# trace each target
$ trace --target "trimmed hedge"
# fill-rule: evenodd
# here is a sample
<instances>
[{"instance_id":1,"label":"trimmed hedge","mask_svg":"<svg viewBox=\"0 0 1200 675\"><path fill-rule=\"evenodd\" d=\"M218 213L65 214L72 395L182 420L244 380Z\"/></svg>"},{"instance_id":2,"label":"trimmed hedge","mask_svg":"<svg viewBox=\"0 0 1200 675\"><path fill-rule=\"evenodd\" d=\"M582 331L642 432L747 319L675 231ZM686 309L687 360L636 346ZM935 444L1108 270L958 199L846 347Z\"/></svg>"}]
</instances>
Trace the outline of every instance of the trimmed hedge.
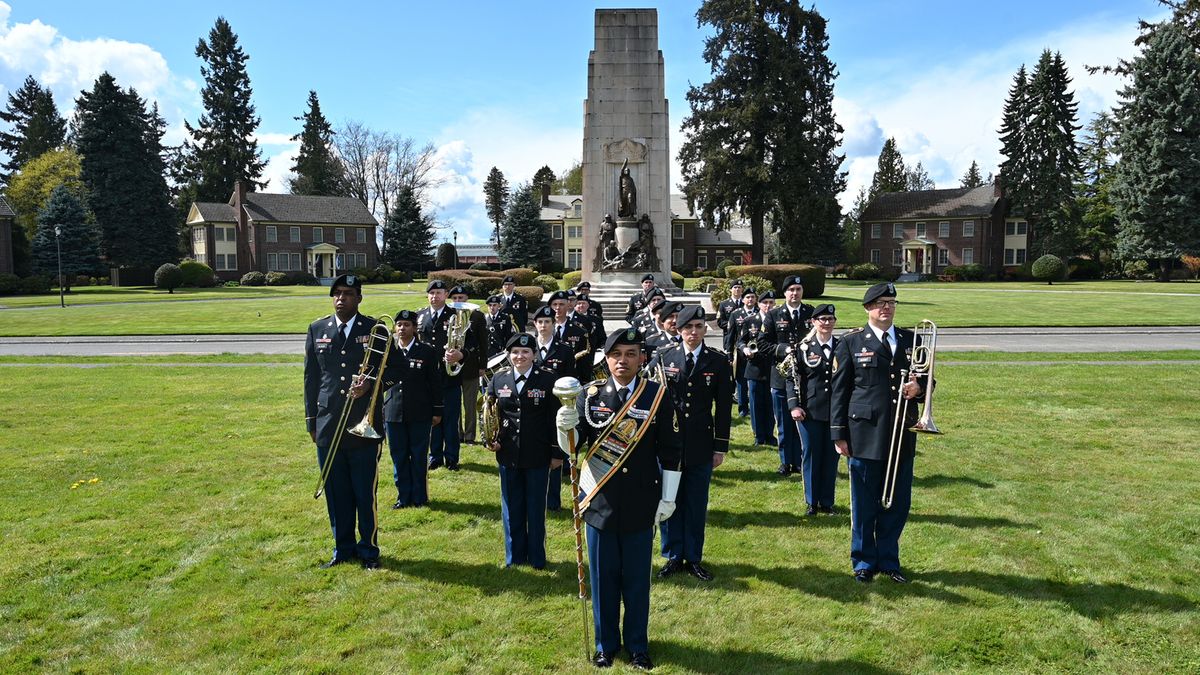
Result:
<instances>
[{"instance_id":1,"label":"trimmed hedge","mask_svg":"<svg viewBox=\"0 0 1200 675\"><path fill-rule=\"evenodd\" d=\"M981 264L975 263L959 266L949 266L943 269L943 274L953 276L956 281L984 281L987 277L987 271Z\"/></svg>"},{"instance_id":2,"label":"trimmed hedge","mask_svg":"<svg viewBox=\"0 0 1200 675\"><path fill-rule=\"evenodd\" d=\"M534 279L531 285L535 286L539 286L547 292L554 292L559 290L558 280L552 276L543 274Z\"/></svg>"},{"instance_id":3,"label":"trimmed hedge","mask_svg":"<svg viewBox=\"0 0 1200 675\"><path fill-rule=\"evenodd\" d=\"M277 271L271 271L266 274L264 278L264 283L268 286L280 286L293 285L287 274Z\"/></svg>"},{"instance_id":4,"label":"trimmed hedge","mask_svg":"<svg viewBox=\"0 0 1200 675\"><path fill-rule=\"evenodd\" d=\"M786 277L793 275L799 275L804 281L804 298L816 298L824 295L826 270L823 266L802 264L775 264L773 265L731 265L726 268L727 277L733 278L755 276L765 279L771 282L775 291L780 292L782 284Z\"/></svg>"},{"instance_id":5,"label":"trimmed hedge","mask_svg":"<svg viewBox=\"0 0 1200 675\"><path fill-rule=\"evenodd\" d=\"M209 288L217 285L217 278L213 271L208 265L192 260L185 260L179 266L183 274L183 282L181 286L203 288Z\"/></svg>"},{"instance_id":6,"label":"trimmed hedge","mask_svg":"<svg viewBox=\"0 0 1200 675\"><path fill-rule=\"evenodd\" d=\"M250 271L243 275L240 280L240 286L262 286L266 284L266 275L259 271Z\"/></svg>"},{"instance_id":7,"label":"trimmed hedge","mask_svg":"<svg viewBox=\"0 0 1200 675\"><path fill-rule=\"evenodd\" d=\"M1050 254L1045 254L1034 261L1031 271L1035 279L1045 281L1050 285L1055 280L1062 280L1065 276L1067 272L1066 264L1057 256Z\"/></svg>"},{"instance_id":8,"label":"trimmed hedge","mask_svg":"<svg viewBox=\"0 0 1200 675\"><path fill-rule=\"evenodd\" d=\"M486 297L498 291L502 284L502 275L492 272L485 272L474 270L443 270L430 272L428 276L429 280L442 280L450 287L462 285L470 297Z\"/></svg>"},{"instance_id":9,"label":"trimmed hedge","mask_svg":"<svg viewBox=\"0 0 1200 675\"><path fill-rule=\"evenodd\" d=\"M310 286L319 285L319 281L312 273L301 270L286 272L285 275L289 285L306 285Z\"/></svg>"},{"instance_id":10,"label":"trimmed hedge","mask_svg":"<svg viewBox=\"0 0 1200 675\"><path fill-rule=\"evenodd\" d=\"M183 278L183 273L179 266L172 263L164 263L155 271L154 279L156 288L164 289L173 294L173 290L181 285Z\"/></svg>"},{"instance_id":11,"label":"trimmed hedge","mask_svg":"<svg viewBox=\"0 0 1200 675\"><path fill-rule=\"evenodd\" d=\"M575 288L582 280L583 271L574 271L568 272L563 275L563 281L566 288Z\"/></svg>"}]
</instances>

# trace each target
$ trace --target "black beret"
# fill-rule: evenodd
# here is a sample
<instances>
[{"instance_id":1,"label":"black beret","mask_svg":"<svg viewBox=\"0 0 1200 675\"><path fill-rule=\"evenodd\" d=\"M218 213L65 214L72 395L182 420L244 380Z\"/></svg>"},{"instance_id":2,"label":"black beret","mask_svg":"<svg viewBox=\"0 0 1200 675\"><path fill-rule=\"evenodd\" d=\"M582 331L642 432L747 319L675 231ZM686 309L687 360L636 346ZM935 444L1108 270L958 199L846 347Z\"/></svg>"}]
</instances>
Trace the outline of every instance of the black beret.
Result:
<instances>
[{"instance_id":1,"label":"black beret","mask_svg":"<svg viewBox=\"0 0 1200 675\"><path fill-rule=\"evenodd\" d=\"M485 304L503 304L503 298L499 294L495 294L488 297Z\"/></svg>"},{"instance_id":2,"label":"black beret","mask_svg":"<svg viewBox=\"0 0 1200 675\"><path fill-rule=\"evenodd\" d=\"M665 293L660 288L656 288L649 294L648 299L651 299L655 297L660 297L665 298Z\"/></svg>"},{"instance_id":3,"label":"black beret","mask_svg":"<svg viewBox=\"0 0 1200 675\"><path fill-rule=\"evenodd\" d=\"M757 298L759 294L754 287L750 286L745 288L743 295L743 297L746 295L751 295Z\"/></svg>"},{"instance_id":4,"label":"black beret","mask_svg":"<svg viewBox=\"0 0 1200 675\"><path fill-rule=\"evenodd\" d=\"M769 299L774 301L775 297L773 291L769 290L761 294L758 298L759 302Z\"/></svg>"},{"instance_id":5,"label":"black beret","mask_svg":"<svg viewBox=\"0 0 1200 675\"><path fill-rule=\"evenodd\" d=\"M336 278L331 285L329 294L332 298L334 294L334 289L339 286L356 289L361 295L362 285L362 280L358 276L351 274L345 274Z\"/></svg>"},{"instance_id":6,"label":"black beret","mask_svg":"<svg viewBox=\"0 0 1200 675\"><path fill-rule=\"evenodd\" d=\"M536 348L536 341L534 337L526 333L519 333L512 336L507 342L505 347L506 351L516 347L534 349Z\"/></svg>"},{"instance_id":7,"label":"black beret","mask_svg":"<svg viewBox=\"0 0 1200 675\"><path fill-rule=\"evenodd\" d=\"M445 282L441 280L435 279L428 282L426 290L427 293L433 290L446 290L447 287Z\"/></svg>"},{"instance_id":8,"label":"black beret","mask_svg":"<svg viewBox=\"0 0 1200 675\"><path fill-rule=\"evenodd\" d=\"M589 295L585 293L580 293L582 294L577 295L575 299L576 302L583 301L588 302L590 307L591 302Z\"/></svg>"},{"instance_id":9,"label":"black beret","mask_svg":"<svg viewBox=\"0 0 1200 675\"><path fill-rule=\"evenodd\" d=\"M568 289L564 291L566 294L568 299L572 300L576 297L577 293L574 289Z\"/></svg>"},{"instance_id":10,"label":"black beret","mask_svg":"<svg viewBox=\"0 0 1200 675\"><path fill-rule=\"evenodd\" d=\"M735 286L743 286L743 282L739 279L735 279L731 281L730 286L731 288Z\"/></svg>"},{"instance_id":11,"label":"black beret","mask_svg":"<svg viewBox=\"0 0 1200 675\"><path fill-rule=\"evenodd\" d=\"M452 296L455 295L469 295L464 287L460 285L457 285L450 289L448 294Z\"/></svg>"},{"instance_id":12,"label":"black beret","mask_svg":"<svg viewBox=\"0 0 1200 675\"><path fill-rule=\"evenodd\" d=\"M559 290L551 294L547 302L552 302L558 300L569 300L570 298L566 291Z\"/></svg>"},{"instance_id":13,"label":"black beret","mask_svg":"<svg viewBox=\"0 0 1200 675\"><path fill-rule=\"evenodd\" d=\"M894 284L890 282L884 282L871 286L865 293L863 299L862 304L867 305L882 297L888 296L895 297L897 294L896 289Z\"/></svg>"},{"instance_id":14,"label":"black beret","mask_svg":"<svg viewBox=\"0 0 1200 675\"><path fill-rule=\"evenodd\" d=\"M655 278L653 274L648 273L643 276L641 280L642 282L649 281L655 281Z\"/></svg>"},{"instance_id":15,"label":"black beret","mask_svg":"<svg viewBox=\"0 0 1200 675\"><path fill-rule=\"evenodd\" d=\"M604 347L604 353L607 354L616 347L622 345L642 345L642 338L639 332L635 329L631 327L630 328L614 331L606 340Z\"/></svg>"},{"instance_id":16,"label":"black beret","mask_svg":"<svg viewBox=\"0 0 1200 675\"><path fill-rule=\"evenodd\" d=\"M533 316L534 319L548 318L553 319L555 316L555 311L547 305L543 306L536 311Z\"/></svg>"},{"instance_id":17,"label":"black beret","mask_svg":"<svg viewBox=\"0 0 1200 675\"><path fill-rule=\"evenodd\" d=\"M408 321L416 325L418 321L418 313L411 310L406 309L398 311L394 317L394 322Z\"/></svg>"},{"instance_id":18,"label":"black beret","mask_svg":"<svg viewBox=\"0 0 1200 675\"><path fill-rule=\"evenodd\" d=\"M812 316L814 318L821 316L835 316L835 308L833 304L823 304L817 305L814 309Z\"/></svg>"},{"instance_id":19,"label":"black beret","mask_svg":"<svg viewBox=\"0 0 1200 675\"><path fill-rule=\"evenodd\" d=\"M681 327L693 321L697 320L706 321L706 314L702 306L696 305L686 307L679 312L676 322L677 326Z\"/></svg>"},{"instance_id":20,"label":"black beret","mask_svg":"<svg viewBox=\"0 0 1200 675\"><path fill-rule=\"evenodd\" d=\"M803 279L798 275L793 275L785 278L781 288L782 291L786 291L790 286L795 285L804 286Z\"/></svg>"},{"instance_id":21,"label":"black beret","mask_svg":"<svg viewBox=\"0 0 1200 675\"><path fill-rule=\"evenodd\" d=\"M512 275L508 275L503 278L502 283L515 283L515 279Z\"/></svg>"},{"instance_id":22,"label":"black beret","mask_svg":"<svg viewBox=\"0 0 1200 675\"><path fill-rule=\"evenodd\" d=\"M670 301L661 303L655 313L662 319L664 319L673 313L677 313L684 308L684 303L676 301Z\"/></svg>"},{"instance_id":23,"label":"black beret","mask_svg":"<svg viewBox=\"0 0 1200 675\"><path fill-rule=\"evenodd\" d=\"M584 288L588 289L592 288L590 282L586 281L582 281L576 285L576 289L584 289Z\"/></svg>"}]
</instances>

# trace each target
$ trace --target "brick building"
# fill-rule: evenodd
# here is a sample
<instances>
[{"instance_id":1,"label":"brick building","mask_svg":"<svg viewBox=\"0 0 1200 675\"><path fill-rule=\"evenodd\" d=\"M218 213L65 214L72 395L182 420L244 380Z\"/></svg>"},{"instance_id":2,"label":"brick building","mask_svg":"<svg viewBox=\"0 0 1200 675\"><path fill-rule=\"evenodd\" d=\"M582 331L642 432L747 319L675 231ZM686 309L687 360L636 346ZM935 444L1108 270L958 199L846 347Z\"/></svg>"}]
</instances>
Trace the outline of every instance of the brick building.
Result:
<instances>
[{"instance_id":1,"label":"brick building","mask_svg":"<svg viewBox=\"0 0 1200 675\"><path fill-rule=\"evenodd\" d=\"M19 227L15 222L15 212L4 197L0 195L0 274L15 274L15 267L13 252L12 235L14 228Z\"/></svg>"}]
</instances>

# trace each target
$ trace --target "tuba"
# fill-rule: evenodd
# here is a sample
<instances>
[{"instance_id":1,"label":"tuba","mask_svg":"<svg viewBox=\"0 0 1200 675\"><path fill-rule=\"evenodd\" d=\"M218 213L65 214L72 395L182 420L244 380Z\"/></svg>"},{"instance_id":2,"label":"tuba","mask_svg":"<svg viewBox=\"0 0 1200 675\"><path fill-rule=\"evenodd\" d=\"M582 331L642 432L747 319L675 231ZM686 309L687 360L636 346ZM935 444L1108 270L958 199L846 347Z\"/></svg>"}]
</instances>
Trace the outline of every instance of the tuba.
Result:
<instances>
[{"instance_id":1,"label":"tuba","mask_svg":"<svg viewBox=\"0 0 1200 675\"><path fill-rule=\"evenodd\" d=\"M471 312L479 308L475 303L454 302L445 304L456 312L447 323L447 339L445 351L457 350L461 351L465 345L467 332L470 328L470 320ZM452 377L456 376L462 371L463 361L456 364L445 363L445 369L447 374Z\"/></svg>"},{"instance_id":2,"label":"tuba","mask_svg":"<svg viewBox=\"0 0 1200 675\"><path fill-rule=\"evenodd\" d=\"M936 349L937 326L932 321L922 320L914 330L914 345L909 369L900 371L900 382L915 381L919 377L925 378L923 385L924 390L923 411L918 421L910 428L905 428L909 407L912 402L901 394L897 400L890 441L885 463L885 470L881 508L888 509L892 505L902 452L905 431L935 434L942 434L932 418L932 403L933 377Z\"/></svg>"}]
</instances>

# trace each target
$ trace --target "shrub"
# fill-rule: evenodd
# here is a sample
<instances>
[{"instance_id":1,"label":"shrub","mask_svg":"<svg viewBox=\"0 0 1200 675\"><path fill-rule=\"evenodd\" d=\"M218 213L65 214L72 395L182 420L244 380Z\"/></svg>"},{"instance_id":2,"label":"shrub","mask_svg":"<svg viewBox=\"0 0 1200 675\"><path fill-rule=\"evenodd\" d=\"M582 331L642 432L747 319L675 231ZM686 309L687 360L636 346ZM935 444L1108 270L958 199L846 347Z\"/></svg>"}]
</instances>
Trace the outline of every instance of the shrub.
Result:
<instances>
[{"instance_id":1,"label":"shrub","mask_svg":"<svg viewBox=\"0 0 1200 675\"><path fill-rule=\"evenodd\" d=\"M183 280L181 286L189 287L204 288L212 287L216 285L218 280L214 272L208 265L192 260L185 260L179 266L183 274Z\"/></svg>"},{"instance_id":2,"label":"shrub","mask_svg":"<svg viewBox=\"0 0 1200 675\"><path fill-rule=\"evenodd\" d=\"M494 272L485 272L473 270L443 270L428 273L429 280L442 280L450 287L462 285L470 297L486 297L499 290L502 284L502 275Z\"/></svg>"},{"instance_id":3,"label":"shrub","mask_svg":"<svg viewBox=\"0 0 1200 675\"><path fill-rule=\"evenodd\" d=\"M572 271L564 274L563 277L564 284L566 288L575 288L582 280L583 271Z\"/></svg>"},{"instance_id":4,"label":"shrub","mask_svg":"<svg viewBox=\"0 0 1200 675\"><path fill-rule=\"evenodd\" d=\"M393 271L388 275L387 282L392 283L408 283L411 281L411 277L409 273L405 271Z\"/></svg>"},{"instance_id":5,"label":"shrub","mask_svg":"<svg viewBox=\"0 0 1200 675\"><path fill-rule=\"evenodd\" d=\"M882 278L887 281L895 281L900 277L903 272L902 268L898 266L889 266L883 268L881 271Z\"/></svg>"},{"instance_id":6,"label":"shrub","mask_svg":"<svg viewBox=\"0 0 1200 675\"><path fill-rule=\"evenodd\" d=\"M263 286L266 282L266 275L259 271L250 271L243 275L240 280L240 284L244 286Z\"/></svg>"},{"instance_id":7,"label":"shrub","mask_svg":"<svg viewBox=\"0 0 1200 675\"><path fill-rule=\"evenodd\" d=\"M769 290L774 290L774 286L770 280L752 275L743 275L739 277L744 284L744 290L753 289L759 296L763 293ZM732 279L724 279L717 282L717 287L709 294L714 307L731 296L729 287Z\"/></svg>"},{"instance_id":8,"label":"shrub","mask_svg":"<svg viewBox=\"0 0 1200 675\"><path fill-rule=\"evenodd\" d=\"M1193 278L1200 278L1200 256L1189 255L1185 254L1180 257L1180 259L1183 264L1191 273Z\"/></svg>"},{"instance_id":9,"label":"shrub","mask_svg":"<svg viewBox=\"0 0 1200 675\"><path fill-rule=\"evenodd\" d=\"M239 281L235 280L228 280L222 286L232 288L239 287L240 285Z\"/></svg>"},{"instance_id":10,"label":"shrub","mask_svg":"<svg viewBox=\"0 0 1200 675\"><path fill-rule=\"evenodd\" d=\"M376 279L371 270L370 270L365 267L356 267L344 271L345 274L350 274L359 277L362 281L367 283L376 281Z\"/></svg>"},{"instance_id":11,"label":"shrub","mask_svg":"<svg viewBox=\"0 0 1200 675\"><path fill-rule=\"evenodd\" d=\"M1051 285L1054 280L1059 280L1063 279L1067 271L1066 266L1062 259L1052 254L1045 254L1037 259L1033 264L1031 269L1033 278L1044 281Z\"/></svg>"},{"instance_id":12,"label":"shrub","mask_svg":"<svg viewBox=\"0 0 1200 675\"><path fill-rule=\"evenodd\" d=\"M1154 275L1150 272L1148 263L1144 260L1132 260L1125 263L1122 269L1125 278L1132 279L1152 279Z\"/></svg>"},{"instance_id":13,"label":"shrub","mask_svg":"<svg viewBox=\"0 0 1200 675\"><path fill-rule=\"evenodd\" d=\"M554 292L561 289L559 289L558 281L554 277L544 274L534 278L532 285L541 287L547 292Z\"/></svg>"},{"instance_id":14,"label":"shrub","mask_svg":"<svg viewBox=\"0 0 1200 675\"><path fill-rule=\"evenodd\" d=\"M276 271L272 271L265 274L264 281L267 286L282 286L293 285L294 281L289 278L289 274L287 273Z\"/></svg>"},{"instance_id":15,"label":"shrub","mask_svg":"<svg viewBox=\"0 0 1200 675\"><path fill-rule=\"evenodd\" d=\"M873 280L882 278L882 272L879 266L870 262L852 266L847 273L847 278L853 280Z\"/></svg>"},{"instance_id":16,"label":"shrub","mask_svg":"<svg viewBox=\"0 0 1200 675\"><path fill-rule=\"evenodd\" d=\"M723 277L728 277L727 269L734 264L734 260L730 259L726 259L718 263L716 270L717 273L716 276Z\"/></svg>"},{"instance_id":17,"label":"shrub","mask_svg":"<svg viewBox=\"0 0 1200 675\"><path fill-rule=\"evenodd\" d=\"M51 285L51 280L48 276L38 275L31 275L20 280L18 289L18 293L23 294L41 294L49 292Z\"/></svg>"},{"instance_id":18,"label":"shrub","mask_svg":"<svg viewBox=\"0 0 1200 675\"><path fill-rule=\"evenodd\" d=\"M14 274L8 273L0 273L0 295L15 295L20 287L20 278Z\"/></svg>"},{"instance_id":19,"label":"shrub","mask_svg":"<svg viewBox=\"0 0 1200 675\"><path fill-rule=\"evenodd\" d=\"M1076 257L1069 260L1067 264L1068 270L1068 278L1075 280L1092 280L1101 279L1104 275L1104 267L1102 263L1094 259Z\"/></svg>"},{"instance_id":20,"label":"shrub","mask_svg":"<svg viewBox=\"0 0 1200 675\"><path fill-rule=\"evenodd\" d=\"M684 279L683 275L677 272L672 271L671 276L672 281L675 286L682 289L684 286Z\"/></svg>"},{"instance_id":21,"label":"shrub","mask_svg":"<svg viewBox=\"0 0 1200 675\"><path fill-rule=\"evenodd\" d=\"M277 285L318 285L319 281L312 273L301 270L296 270L285 273L287 283ZM268 274L268 284L270 278Z\"/></svg>"},{"instance_id":22,"label":"shrub","mask_svg":"<svg viewBox=\"0 0 1200 675\"><path fill-rule=\"evenodd\" d=\"M156 269L154 276L154 283L157 288L168 290L169 294L173 294L173 290L181 285L183 281L183 272L178 265L171 263L165 263Z\"/></svg>"},{"instance_id":23,"label":"shrub","mask_svg":"<svg viewBox=\"0 0 1200 675\"><path fill-rule=\"evenodd\" d=\"M825 287L825 268L818 265L796 264L776 264L774 265L737 265L729 266L726 271L727 275L734 277L743 277L751 275L766 279L772 282L774 290L778 292L785 278L792 275L800 275L804 282L804 297L809 298L815 298L823 295Z\"/></svg>"},{"instance_id":24,"label":"shrub","mask_svg":"<svg viewBox=\"0 0 1200 675\"><path fill-rule=\"evenodd\" d=\"M708 286L716 283L716 279L711 276L700 276L696 281L695 289L701 291L706 290Z\"/></svg>"},{"instance_id":25,"label":"shrub","mask_svg":"<svg viewBox=\"0 0 1200 675\"><path fill-rule=\"evenodd\" d=\"M528 305L528 310L530 315L543 304L542 299L545 291L539 286L518 286L514 288L514 293L522 295L527 301Z\"/></svg>"},{"instance_id":26,"label":"shrub","mask_svg":"<svg viewBox=\"0 0 1200 675\"><path fill-rule=\"evenodd\" d=\"M707 275L708 274L708 270L704 268L697 268L692 270L688 276L695 278Z\"/></svg>"},{"instance_id":27,"label":"shrub","mask_svg":"<svg viewBox=\"0 0 1200 675\"><path fill-rule=\"evenodd\" d=\"M970 281L984 281L987 277L987 270L981 264L975 263L963 265L958 268L959 272L956 276L961 280Z\"/></svg>"},{"instance_id":28,"label":"shrub","mask_svg":"<svg viewBox=\"0 0 1200 675\"><path fill-rule=\"evenodd\" d=\"M527 268L510 268L498 273L501 278L508 275L512 275L517 286L531 286L535 277L538 276L537 271Z\"/></svg>"},{"instance_id":29,"label":"shrub","mask_svg":"<svg viewBox=\"0 0 1200 675\"><path fill-rule=\"evenodd\" d=\"M73 287L78 287L94 285L94 279L88 275L84 274L80 274L76 276L73 284L70 285Z\"/></svg>"},{"instance_id":30,"label":"shrub","mask_svg":"<svg viewBox=\"0 0 1200 675\"><path fill-rule=\"evenodd\" d=\"M374 280L381 283L385 283L389 281L395 269L386 263L383 263L376 266L376 267L372 272L372 276Z\"/></svg>"},{"instance_id":31,"label":"shrub","mask_svg":"<svg viewBox=\"0 0 1200 675\"><path fill-rule=\"evenodd\" d=\"M485 262L477 262L470 265L468 269L472 270L481 271L491 271L495 268L489 263Z\"/></svg>"},{"instance_id":32,"label":"shrub","mask_svg":"<svg viewBox=\"0 0 1200 675\"><path fill-rule=\"evenodd\" d=\"M109 285L109 277L105 276L97 277L97 285L104 286Z\"/></svg>"}]
</instances>

